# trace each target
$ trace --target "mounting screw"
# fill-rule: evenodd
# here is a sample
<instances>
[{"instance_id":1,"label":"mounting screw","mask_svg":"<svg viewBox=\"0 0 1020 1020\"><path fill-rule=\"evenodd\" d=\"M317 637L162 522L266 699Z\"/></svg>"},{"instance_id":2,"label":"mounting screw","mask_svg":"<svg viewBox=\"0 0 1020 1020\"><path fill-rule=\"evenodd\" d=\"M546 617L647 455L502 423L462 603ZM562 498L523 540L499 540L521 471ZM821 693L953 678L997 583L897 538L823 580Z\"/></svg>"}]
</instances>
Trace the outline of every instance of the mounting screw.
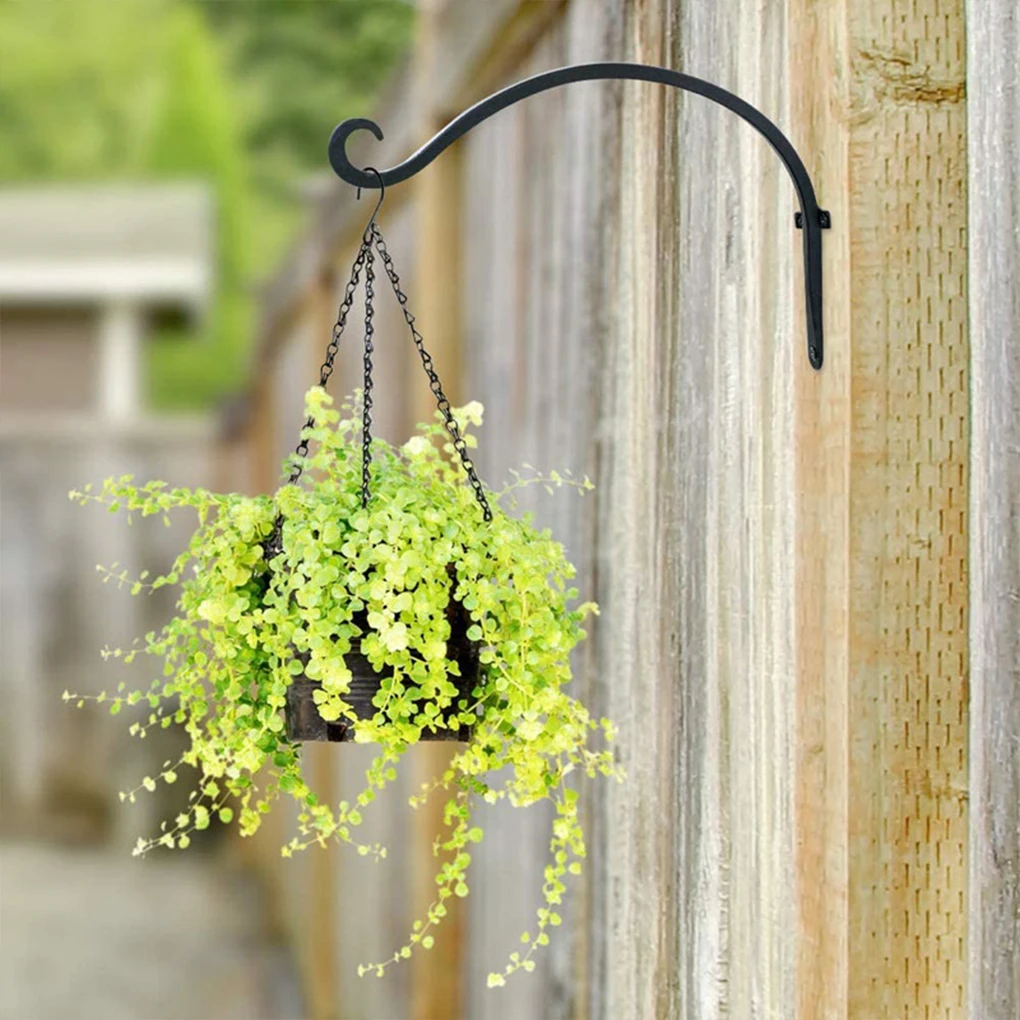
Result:
<instances>
[{"instance_id":1,"label":"mounting screw","mask_svg":"<svg viewBox=\"0 0 1020 1020\"><path fill-rule=\"evenodd\" d=\"M818 209L818 224L820 228L825 229L831 228L831 216L828 210ZM803 225L803 219L801 211L795 212L795 227L800 230Z\"/></svg>"}]
</instances>

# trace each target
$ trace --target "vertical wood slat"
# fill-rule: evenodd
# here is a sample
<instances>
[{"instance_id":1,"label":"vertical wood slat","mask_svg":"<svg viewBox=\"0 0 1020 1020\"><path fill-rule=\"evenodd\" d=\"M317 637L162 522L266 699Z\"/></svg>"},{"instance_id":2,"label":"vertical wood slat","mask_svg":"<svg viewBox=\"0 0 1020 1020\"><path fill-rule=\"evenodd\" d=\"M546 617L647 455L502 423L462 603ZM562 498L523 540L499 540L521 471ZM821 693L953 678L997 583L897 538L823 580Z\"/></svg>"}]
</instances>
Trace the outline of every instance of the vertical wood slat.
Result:
<instances>
[{"instance_id":1,"label":"vertical wood slat","mask_svg":"<svg viewBox=\"0 0 1020 1020\"><path fill-rule=\"evenodd\" d=\"M528 457L520 448L522 419L531 403L524 374L528 311L521 269L526 265L527 209L531 198L524 173L530 154L525 110L514 109L465 146L465 211L471 211L470 227L464 236L465 350L472 394L486 405L486 417L476 461L487 483L499 485L508 464ZM472 896L467 905L469 944L467 956L465 1015L482 1020L519 1020L542 1009L544 975L528 987L514 989L513 996L496 995L486 988L485 973L500 968L516 937L531 920L531 903L541 882L536 863L540 838L535 811L517 812L502 804L477 809L486 838L474 851Z\"/></svg>"},{"instance_id":2,"label":"vertical wood slat","mask_svg":"<svg viewBox=\"0 0 1020 1020\"><path fill-rule=\"evenodd\" d=\"M318 303L315 285L304 289L272 353L270 380L273 413L270 440L270 462L266 466L271 482L265 491L273 492L281 483L283 461L295 448L300 438L304 394L310 382L309 364L316 337ZM279 872L283 921L288 938L294 947L307 1008L313 1020L327 1020L334 1015L330 974L318 971L322 961L317 945L324 919L317 902L317 880L322 863L314 853L306 853L285 861ZM270 814L274 824L261 838L267 842L265 852L279 859L279 849L296 830L298 806L291 798L282 798ZM323 762L312 752L305 767L311 782L319 778Z\"/></svg>"},{"instance_id":3,"label":"vertical wood slat","mask_svg":"<svg viewBox=\"0 0 1020 1020\"><path fill-rule=\"evenodd\" d=\"M972 387L970 429L970 627L971 647L969 1016L996 1019L1020 1016L1020 232L1020 20L1014 0L968 0L969 296Z\"/></svg>"},{"instance_id":4,"label":"vertical wood slat","mask_svg":"<svg viewBox=\"0 0 1020 1020\"><path fill-rule=\"evenodd\" d=\"M791 226L797 201L788 176L768 145L743 123L729 126L732 176L725 186L732 196L716 256L722 267L722 285L733 296L721 303L720 343L736 351L738 392L734 425L742 450L740 474L732 479L743 491L741 514L733 520L731 534L747 536L738 606L744 654L730 671L733 796L732 806L734 874L743 876L730 905L731 948L735 979L730 982L734 1014L789 1016L795 1013L794 784L793 768L795 683L794 638L796 575L793 551L795 530L794 364L806 362L800 281L800 236ZM777 6L742 0L731 16L727 73L736 91L786 124L787 110L790 68L786 13ZM729 486L720 493L721 501L729 500Z\"/></svg>"},{"instance_id":5,"label":"vertical wood slat","mask_svg":"<svg viewBox=\"0 0 1020 1020\"><path fill-rule=\"evenodd\" d=\"M550 93L540 109L536 103L509 111L477 134L467 145L467 208L471 230L465 234L468 355L473 393L485 402L488 415L478 459L487 480L499 487L511 466L529 462L544 470L568 468L580 474L590 470L594 336L576 329L576 305L601 289L587 275L600 258L598 245L584 242L592 237L588 217L598 200L599 156L596 136L581 132L579 120L594 128L598 124L599 87ZM494 994L485 987L485 971L499 967L523 929L533 927L535 908L540 905L541 872L548 850L550 816L545 804L522 811L502 805L483 811L487 837L476 853L478 871L469 908L471 929L467 1014L480 1019L568 1016L578 993L569 918L578 901L576 888L563 912L568 921L549 950L542 953L544 967L525 982L515 980L512 994ZM547 501L535 490L523 494L520 508L536 511L542 524L552 525L572 556L578 554L587 506L565 491ZM566 62L569 33L559 25L509 77L516 78ZM592 593L584 576L577 578L579 589Z\"/></svg>"},{"instance_id":6,"label":"vertical wood slat","mask_svg":"<svg viewBox=\"0 0 1020 1020\"><path fill-rule=\"evenodd\" d=\"M658 290L679 295L678 319L663 318L659 332L675 338L675 382L663 401L675 438L676 466L664 466L660 518L673 521L667 538L677 550L672 583L680 607L679 633L672 646L663 638L664 656L676 663L681 784L675 834L681 965L676 1013L687 1016L791 1015L793 979L792 754L793 555L792 366L801 359L800 298L792 293L796 247L791 241L792 194L785 174L753 130L696 97L683 97L677 150L679 219L675 234L679 271L673 284L665 262ZM683 69L724 84L782 122L787 70L783 12L752 4L680 6L675 59Z\"/></svg>"},{"instance_id":7,"label":"vertical wood slat","mask_svg":"<svg viewBox=\"0 0 1020 1020\"><path fill-rule=\"evenodd\" d=\"M516 391L512 400L513 433L502 438L495 453L499 464L497 478L505 478L507 465L529 462L545 471L565 468L580 475L591 470L594 458L590 445L595 405L592 336L577 327L593 267L600 259L598 247L584 243L585 224L598 194L600 155L594 138L583 130L598 122L599 87L558 90L540 110L536 104L521 109L513 159L518 225L509 254L521 307L516 340ZM562 913L566 922L547 952L540 984L518 991L511 1003L488 1005L485 1016L526 1018L538 1012L553 1017L570 1016L577 996L574 926L580 890L573 881ZM541 872L547 861L552 818L547 804L522 812L505 810L497 821L503 832L526 831L530 850L528 858L510 864L528 895L512 906L505 927L489 948L503 956L525 926L531 929L540 900ZM586 557L582 536L592 508L568 490L547 498L539 488L529 491L520 508L534 511L542 524L552 527L572 558ZM569 48L584 10L580 4L536 46L526 65L516 69L509 77L531 74L569 62ZM586 595L593 594L591 571L584 571L574 582ZM501 854L490 844L490 867L497 868ZM598 783L578 783L587 792Z\"/></svg>"},{"instance_id":8,"label":"vertical wood slat","mask_svg":"<svg viewBox=\"0 0 1020 1020\"><path fill-rule=\"evenodd\" d=\"M847 1017L848 965L847 879L848 781L849 539L850 362L851 338L849 223L848 132L844 98L847 39L845 8L812 0L789 0L791 78L790 83L791 131L805 154L822 203L832 214L833 228L823 235L826 347L824 368L817 374L798 356L793 367L795 400L796 644L795 818L797 926L796 1015L807 1020Z\"/></svg>"},{"instance_id":9,"label":"vertical wood slat","mask_svg":"<svg viewBox=\"0 0 1020 1020\"><path fill-rule=\"evenodd\" d=\"M849 7L849 274L843 278L851 293L850 606L849 1015L960 1016L966 1008L967 680L967 375L964 45L962 0L930 0L900 11L885 0L862 0Z\"/></svg>"},{"instance_id":10,"label":"vertical wood slat","mask_svg":"<svg viewBox=\"0 0 1020 1020\"><path fill-rule=\"evenodd\" d=\"M898 9L884 0L859 0L840 9L807 1L796 3L796 49L812 56L800 66L795 119L807 127L826 204L833 208L835 229L826 235L826 311L829 345L822 379L798 379L801 539L799 810L801 949L798 994L802 1015L956 1017L965 1010L967 665L966 608L966 364L963 46L962 6L940 0Z\"/></svg>"},{"instance_id":11,"label":"vertical wood slat","mask_svg":"<svg viewBox=\"0 0 1020 1020\"><path fill-rule=\"evenodd\" d=\"M678 171L679 235L684 239L675 252L680 298L670 370L673 380L669 411L676 447L674 472L676 501L666 519L676 534L679 613L674 681L678 688L678 763L683 793L678 802L677 845L678 922L683 932L678 980L678 1011L695 1018L725 1015L729 968L726 957L727 927L726 792L729 785L724 761L726 742L725 700L719 676L709 604L719 585L713 552L718 543L718 524L713 513L712 471L716 460L716 377L720 291L718 235L722 221L721 188L716 183L720 137L726 128L713 106L683 97L679 102L678 146L683 152L684 170ZM697 7L680 6L680 54L670 54L685 71L712 77L719 54L719 9L707 6ZM695 147L684 143L697 138Z\"/></svg>"},{"instance_id":12,"label":"vertical wood slat","mask_svg":"<svg viewBox=\"0 0 1020 1020\"><path fill-rule=\"evenodd\" d=\"M658 301L660 244L668 252L675 241L667 224L660 224L656 209L660 175L667 172L662 155L663 89L625 82L620 91L619 182L606 235L606 331L600 382L597 545L591 552L597 565L597 597L608 625L597 627L592 687L596 702L621 728L617 755L628 776L624 785L603 784L590 795L602 803L606 824L601 834L606 884L592 887L594 896L605 899L603 909L609 940L600 994L601 1016L657 1016L670 993L671 969L663 969L675 928L676 913L663 854L672 836L671 796L675 749L672 672L657 636L660 615L673 612L659 602L662 578L654 559L661 530L656 516L660 482L653 438L661 431L658 360L659 329L663 328ZM624 43L628 58L655 63L661 61L660 6L650 5L626 20Z\"/></svg>"},{"instance_id":13,"label":"vertical wood slat","mask_svg":"<svg viewBox=\"0 0 1020 1020\"><path fill-rule=\"evenodd\" d=\"M616 218L621 182L621 84L615 83L593 87L573 126L579 137L571 142L570 152L581 152L585 172L576 178L572 214L574 243L583 256L573 282L569 318L562 327L566 350L576 349L568 375L585 397L571 413L576 429L574 440L576 462L601 486L600 467L608 435L600 414L603 401L609 315L614 296L611 287L614 243L619 244L619 224ZM581 801L588 850L583 883L573 894L578 898L568 919L574 930L575 972L572 1016L579 1019L605 1016L612 945L609 937L610 901L603 893L609 886L608 834L614 823L604 785L586 784ZM569 9L569 45L574 59L613 58L622 51L624 18L620 9L594 0L574 0ZM597 554L601 533L599 506L601 495L597 489L594 500L587 500L576 529L578 589L600 598L601 566ZM588 627L589 638L578 653L575 692L596 719L608 714L608 685L599 681L600 633L606 622L598 619Z\"/></svg>"}]
</instances>

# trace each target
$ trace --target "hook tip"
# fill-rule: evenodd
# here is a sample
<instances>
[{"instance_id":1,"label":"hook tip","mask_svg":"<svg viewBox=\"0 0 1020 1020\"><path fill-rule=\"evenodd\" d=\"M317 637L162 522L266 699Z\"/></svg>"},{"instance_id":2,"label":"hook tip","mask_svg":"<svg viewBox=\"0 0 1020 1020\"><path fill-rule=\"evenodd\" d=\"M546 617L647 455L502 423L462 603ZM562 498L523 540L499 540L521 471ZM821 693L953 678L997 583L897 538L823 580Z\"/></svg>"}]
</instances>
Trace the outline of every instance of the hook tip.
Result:
<instances>
[{"instance_id":1,"label":"hook tip","mask_svg":"<svg viewBox=\"0 0 1020 1020\"><path fill-rule=\"evenodd\" d=\"M383 140L383 132L375 122L364 118L351 118L340 123L332 132L328 145L328 159L333 170L340 178L356 186L365 186L364 172L352 164L346 155L346 145L349 137L356 131L367 130L379 141Z\"/></svg>"},{"instance_id":2,"label":"hook tip","mask_svg":"<svg viewBox=\"0 0 1020 1020\"><path fill-rule=\"evenodd\" d=\"M386 188L383 175L376 167L366 166L363 171L364 174L373 174L377 179L379 191L379 197L375 208L369 222L369 229L373 225L384 201Z\"/></svg>"}]
</instances>

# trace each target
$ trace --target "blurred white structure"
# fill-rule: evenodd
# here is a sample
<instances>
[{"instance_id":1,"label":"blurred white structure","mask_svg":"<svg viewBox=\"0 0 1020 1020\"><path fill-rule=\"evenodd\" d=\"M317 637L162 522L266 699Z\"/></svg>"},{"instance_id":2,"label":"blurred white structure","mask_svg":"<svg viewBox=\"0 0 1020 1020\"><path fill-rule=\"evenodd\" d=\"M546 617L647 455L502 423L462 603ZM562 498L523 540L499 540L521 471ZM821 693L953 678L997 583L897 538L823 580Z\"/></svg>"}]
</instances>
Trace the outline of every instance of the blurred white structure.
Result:
<instances>
[{"instance_id":1,"label":"blurred white structure","mask_svg":"<svg viewBox=\"0 0 1020 1020\"><path fill-rule=\"evenodd\" d=\"M101 662L98 651L105 643L121 644L159 624L169 607L167 599L133 599L99 587L94 565L117 561L133 571L167 562L182 537L176 529L127 528L95 508L80 509L67 502L68 490L113 474L133 473L191 485L208 483L212 429L207 419L154 417L146 413L143 380L145 340L155 320L196 320L210 303L214 262L214 216L210 193L202 184L35 188L0 191L0 638L0 780L5 828L49 830L57 816L76 818L78 835L102 836L107 802L127 778L115 756L127 739L96 711L72 713L60 704L61 689L88 691L126 679ZM132 829L147 822L136 816L128 821Z\"/></svg>"},{"instance_id":2,"label":"blurred white structure","mask_svg":"<svg viewBox=\"0 0 1020 1020\"><path fill-rule=\"evenodd\" d=\"M0 371L0 411L73 409L123 421L141 410L141 348L147 316L155 313L198 316L208 304L212 283L213 212L209 190L200 185L96 187L16 189L0 193L0 337L3 343ZM52 390L48 384L59 370L56 359L67 358L75 395Z\"/></svg>"}]
</instances>

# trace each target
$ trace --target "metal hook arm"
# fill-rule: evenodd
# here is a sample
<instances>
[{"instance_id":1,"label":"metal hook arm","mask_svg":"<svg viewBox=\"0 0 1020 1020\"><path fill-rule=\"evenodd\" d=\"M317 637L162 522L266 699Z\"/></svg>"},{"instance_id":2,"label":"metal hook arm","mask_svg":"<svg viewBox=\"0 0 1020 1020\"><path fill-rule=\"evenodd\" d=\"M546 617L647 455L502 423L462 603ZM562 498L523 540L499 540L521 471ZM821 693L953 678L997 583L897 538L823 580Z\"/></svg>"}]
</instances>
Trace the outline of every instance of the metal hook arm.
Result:
<instances>
[{"instance_id":1,"label":"metal hook arm","mask_svg":"<svg viewBox=\"0 0 1020 1020\"><path fill-rule=\"evenodd\" d=\"M519 101L546 90L570 83L593 80L622 79L656 82L700 95L732 111L754 127L768 142L779 157L792 179L801 206L796 225L803 228L803 246L808 355L812 368L820 369L823 362L822 274L822 230L831 226L829 213L819 207L807 169L793 146L776 125L757 109L733 93L702 79L666 68L643 64L606 62L574 65L539 74L512 85L484 99L458 116L406 160L387 170L367 172L354 166L346 155L347 140L357 130L368 130L380 141L384 135L376 122L361 118L345 120L333 131L329 144L329 163L340 178L359 188L384 187L406 180L431 163L442 151L472 128L494 114Z\"/></svg>"}]
</instances>

